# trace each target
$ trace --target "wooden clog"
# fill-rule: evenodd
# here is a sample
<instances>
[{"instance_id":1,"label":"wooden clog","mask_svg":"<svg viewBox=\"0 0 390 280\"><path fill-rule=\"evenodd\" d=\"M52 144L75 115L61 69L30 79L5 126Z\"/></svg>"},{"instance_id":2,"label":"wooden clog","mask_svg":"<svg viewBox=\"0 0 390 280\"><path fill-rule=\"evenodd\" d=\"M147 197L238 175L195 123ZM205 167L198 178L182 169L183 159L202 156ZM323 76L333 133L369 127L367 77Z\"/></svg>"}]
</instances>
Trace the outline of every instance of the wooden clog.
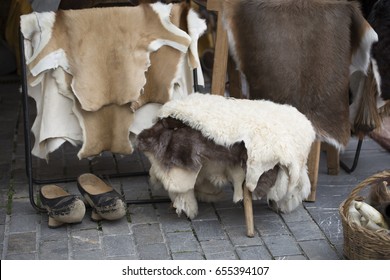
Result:
<instances>
[{"instance_id":1,"label":"wooden clog","mask_svg":"<svg viewBox=\"0 0 390 280\"><path fill-rule=\"evenodd\" d=\"M42 205L47 211L49 216L48 223L49 228L56 228L64 224L73 223L80 223L84 216L86 211L84 202L76 195L72 195L67 192L62 188L56 185L46 185L41 188L39 192Z\"/></svg>"},{"instance_id":2,"label":"wooden clog","mask_svg":"<svg viewBox=\"0 0 390 280\"><path fill-rule=\"evenodd\" d=\"M126 213L126 204L120 194L107 184L101 179L95 175L90 173L80 175L77 181L78 188L80 192L88 203L93 209L91 217L92 220L97 221L104 219L109 220L116 220L122 218Z\"/></svg>"}]
</instances>

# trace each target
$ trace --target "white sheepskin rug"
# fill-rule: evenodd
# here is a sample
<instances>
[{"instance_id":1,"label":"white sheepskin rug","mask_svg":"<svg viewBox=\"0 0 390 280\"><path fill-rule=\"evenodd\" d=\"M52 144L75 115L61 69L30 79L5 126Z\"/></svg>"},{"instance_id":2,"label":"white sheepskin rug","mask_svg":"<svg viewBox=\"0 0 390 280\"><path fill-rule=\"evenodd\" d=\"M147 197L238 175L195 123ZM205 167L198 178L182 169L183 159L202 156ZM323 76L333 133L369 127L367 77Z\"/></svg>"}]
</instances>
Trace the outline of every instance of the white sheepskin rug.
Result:
<instances>
[{"instance_id":1,"label":"white sheepskin rug","mask_svg":"<svg viewBox=\"0 0 390 280\"><path fill-rule=\"evenodd\" d=\"M229 147L238 142L244 142L248 158L245 178L247 187L250 191L254 191L261 175L278 164L281 168L274 186L267 194L267 199L277 201L279 210L283 212L289 212L296 208L310 193L310 182L308 177L306 163L311 146L315 138L315 132L310 121L296 109L289 105L284 105L262 100L251 100L228 98L216 95L194 93L183 99L170 101L163 106L158 114L159 118L173 117L183 122L192 128L201 132L203 136L210 139L219 145Z\"/></svg>"}]
</instances>

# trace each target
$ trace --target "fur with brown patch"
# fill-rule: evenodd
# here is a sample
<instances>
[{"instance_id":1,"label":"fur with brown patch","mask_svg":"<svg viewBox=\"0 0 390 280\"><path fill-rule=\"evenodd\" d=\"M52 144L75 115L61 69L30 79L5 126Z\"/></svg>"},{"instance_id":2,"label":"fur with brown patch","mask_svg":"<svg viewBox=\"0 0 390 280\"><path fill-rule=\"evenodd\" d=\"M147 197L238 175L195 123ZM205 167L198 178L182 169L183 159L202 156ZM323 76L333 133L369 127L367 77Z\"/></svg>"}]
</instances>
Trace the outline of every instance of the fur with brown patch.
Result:
<instances>
[{"instance_id":1,"label":"fur with brown patch","mask_svg":"<svg viewBox=\"0 0 390 280\"><path fill-rule=\"evenodd\" d=\"M176 119L168 117L159 120L153 127L143 130L137 137L137 147L146 154L152 163L152 167L150 171L151 180L154 184L161 182L167 190L179 214L183 211L191 218L195 217L197 213L197 205L195 197L202 201L214 201L221 197L221 188L230 182L234 187L233 201L237 202L243 199L242 186L245 179L245 173L247 156L245 146L243 142L237 143L230 147L226 147L219 145L203 136L200 132L186 125L182 122ZM187 185L182 181L178 182L179 188L172 187L173 184L164 184L164 179L162 173L167 174L173 170L181 170L187 174L187 179L192 177L193 181ZM266 194L276 180L276 172L267 172L261 177L269 177L265 180L259 180L258 194ZM175 180L174 175L170 179ZM183 185L187 186L185 189Z\"/></svg>"},{"instance_id":2,"label":"fur with brown patch","mask_svg":"<svg viewBox=\"0 0 390 280\"><path fill-rule=\"evenodd\" d=\"M219 145L207 138L199 131L190 127L178 119L168 117L160 119L152 128L143 130L137 137L137 146L149 159L151 163L150 175L152 184L162 184L168 193L178 214L184 211L189 218L194 218L198 211L197 200L209 202L219 200L222 196L222 189L226 184L231 183L234 189L233 202L237 202L243 199L243 193L242 189L246 174L247 151L243 142L236 143L230 146ZM283 166L276 165L271 169L263 173L258 180L257 185L253 192L253 199L259 199L266 196L271 206L276 211L280 211L281 203L284 211L292 211L298 204L297 197L289 197L297 190L287 190L288 176ZM302 185L311 184L303 181L307 174L302 174ZM306 168L301 171L306 173ZM271 189L276 189L272 193Z\"/></svg>"}]
</instances>

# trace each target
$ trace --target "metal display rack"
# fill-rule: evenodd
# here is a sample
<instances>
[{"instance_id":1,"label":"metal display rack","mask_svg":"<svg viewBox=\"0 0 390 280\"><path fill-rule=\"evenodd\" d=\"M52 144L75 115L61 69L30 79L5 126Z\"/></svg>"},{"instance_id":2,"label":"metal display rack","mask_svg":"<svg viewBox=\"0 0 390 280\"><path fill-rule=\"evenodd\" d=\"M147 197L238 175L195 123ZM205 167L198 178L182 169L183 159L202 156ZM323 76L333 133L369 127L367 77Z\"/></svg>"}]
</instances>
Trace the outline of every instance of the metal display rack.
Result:
<instances>
[{"instance_id":1,"label":"metal display rack","mask_svg":"<svg viewBox=\"0 0 390 280\"><path fill-rule=\"evenodd\" d=\"M43 207L38 206L34 198L34 185L52 184L73 182L77 180L77 177L58 178L50 179L38 179L34 177L32 153L31 155L32 145L29 116L30 112L28 97L27 73L23 34L19 31L20 54L21 58L21 78L22 98L23 120L24 128L23 126L25 149L25 165L29 188L29 196L30 202L34 209L41 212L47 211ZM143 176L148 175L148 171L143 171L141 172L131 172L107 174L99 174L98 177L111 178L129 177L138 176ZM151 199L125 200L127 204L140 204L157 203L170 202L170 198L163 198L159 199L155 198L156 199ZM193 70L194 87L194 91L199 91L200 86L198 85L198 81L196 69Z\"/></svg>"}]
</instances>

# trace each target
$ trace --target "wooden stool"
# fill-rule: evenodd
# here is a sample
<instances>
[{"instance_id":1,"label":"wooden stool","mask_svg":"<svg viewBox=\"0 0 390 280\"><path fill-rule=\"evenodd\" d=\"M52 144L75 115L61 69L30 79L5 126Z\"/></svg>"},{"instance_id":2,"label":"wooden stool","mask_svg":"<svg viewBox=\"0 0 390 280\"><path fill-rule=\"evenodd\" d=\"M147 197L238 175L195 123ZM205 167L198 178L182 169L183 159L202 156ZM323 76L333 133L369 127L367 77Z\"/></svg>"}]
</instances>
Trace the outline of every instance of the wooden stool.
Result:
<instances>
[{"instance_id":1,"label":"wooden stool","mask_svg":"<svg viewBox=\"0 0 390 280\"><path fill-rule=\"evenodd\" d=\"M229 76L229 86L230 96L238 98L242 98L240 74L234 67L234 63L229 56L229 50L227 34L226 30L224 29L221 16L217 15L217 24L213 73L212 75L211 94L225 95L226 74ZM307 161L309 177L311 185L311 192L306 201L314 202L316 199L316 190L318 179L318 172L321 147L321 141L314 141ZM254 236L254 227L252 201L251 193L246 187L244 181L244 208L248 238ZM338 153L335 148L328 145L326 149L328 156L328 168L330 173L336 175L339 169L338 164ZM216 13L220 13L222 9L222 0L207 0L207 9Z\"/></svg>"}]
</instances>

